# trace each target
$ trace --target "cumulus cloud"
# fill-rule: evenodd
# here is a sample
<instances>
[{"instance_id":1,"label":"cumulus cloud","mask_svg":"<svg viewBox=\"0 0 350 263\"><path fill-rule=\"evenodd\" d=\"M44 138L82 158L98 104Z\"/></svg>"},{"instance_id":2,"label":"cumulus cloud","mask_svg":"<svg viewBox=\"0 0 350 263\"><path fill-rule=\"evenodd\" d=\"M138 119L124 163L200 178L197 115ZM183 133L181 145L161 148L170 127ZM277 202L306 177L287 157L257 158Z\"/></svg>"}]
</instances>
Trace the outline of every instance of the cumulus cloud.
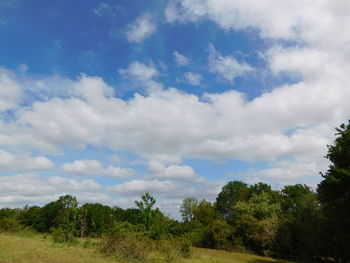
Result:
<instances>
[{"instance_id":1,"label":"cumulus cloud","mask_svg":"<svg viewBox=\"0 0 350 263\"><path fill-rule=\"evenodd\" d=\"M202 76L199 74L198 73L186 72L184 75L187 82L192 85L195 86L196 86L200 85L202 80Z\"/></svg>"},{"instance_id":2,"label":"cumulus cloud","mask_svg":"<svg viewBox=\"0 0 350 263\"><path fill-rule=\"evenodd\" d=\"M211 46L210 50L209 61L209 71L216 74L223 79L231 83L232 84L237 77L240 77L244 75L248 72L254 70L251 66L244 62L240 62L236 60L236 58L232 56L228 56L224 57L222 56Z\"/></svg>"},{"instance_id":3,"label":"cumulus cloud","mask_svg":"<svg viewBox=\"0 0 350 263\"><path fill-rule=\"evenodd\" d=\"M28 170L26 171L35 170L48 170L53 168L54 164L47 158L42 156L36 157L32 157L27 154L18 154L16 155L10 152L3 150L0 149L0 170L5 171L19 171Z\"/></svg>"},{"instance_id":4,"label":"cumulus cloud","mask_svg":"<svg viewBox=\"0 0 350 263\"><path fill-rule=\"evenodd\" d=\"M163 199L183 199L189 196L193 196L199 198L204 198L208 200L214 200L219 192L223 182L214 182L204 181L200 183L190 184L186 181L187 182L178 181L174 181L169 179L165 180L157 179L153 179L149 180L133 180L109 187L108 190L109 193L115 195L128 196L137 198L138 197L146 192L150 192L153 196L159 197Z\"/></svg>"},{"instance_id":5,"label":"cumulus cloud","mask_svg":"<svg viewBox=\"0 0 350 263\"><path fill-rule=\"evenodd\" d=\"M175 62L176 61L178 65L185 66L189 64L190 62L188 58L180 53L176 51L175 50L173 54L175 58Z\"/></svg>"},{"instance_id":6,"label":"cumulus cloud","mask_svg":"<svg viewBox=\"0 0 350 263\"><path fill-rule=\"evenodd\" d=\"M144 39L149 37L156 31L156 27L152 20L152 19L151 15L147 14L145 14L137 19L134 23L130 25L126 34L126 37L129 42L135 43L139 43L143 41Z\"/></svg>"},{"instance_id":7,"label":"cumulus cloud","mask_svg":"<svg viewBox=\"0 0 350 263\"><path fill-rule=\"evenodd\" d=\"M148 164L148 168L150 173L149 177L163 179L189 179L193 180L194 178L199 176L195 173L195 172L192 167L185 165L172 165L166 166L160 162L158 161L150 161Z\"/></svg>"},{"instance_id":8,"label":"cumulus cloud","mask_svg":"<svg viewBox=\"0 0 350 263\"><path fill-rule=\"evenodd\" d=\"M276 0L269 0L257 3L243 0L233 1L214 1L206 0L202 1L190 0L176 0L170 2L165 11L167 21L172 23L177 21L184 22L196 22L206 19L213 20L225 30L233 29L238 30L249 28L257 28L261 30L261 34L265 37L278 38L294 38L303 26L302 22L310 15L316 16L319 18L324 17L325 13L324 6L329 4L329 1L322 1L316 4L312 2L301 0L297 1L289 0L283 2Z\"/></svg>"},{"instance_id":9,"label":"cumulus cloud","mask_svg":"<svg viewBox=\"0 0 350 263\"><path fill-rule=\"evenodd\" d=\"M19 174L21 175L3 176L0 177L0 206L5 206L12 205L10 206L24 205L30 203L35 203L44 204L47 202L57 199L60 195L71 194L79 196L82 195L86 198L90 195L94 195L94 192L101 190L102 186L94 181L92 180L86 180L80 181L64 177L54 176L49 177L47 176L42 176L35 174Z\"/></svg>"},{"instance_id":10,"label":"cumulus cloud","mask_svg":"<svg viewBox=\"0 0 350 263\"><path fill-rule=\"evenodd\" d=\"M134 176L136 174L133 169L127 168L123 168L111 166L104 168L100 162L96 160L76 160L72 163L66 163L62 165L62 170L68 173L79 176L106 176L118 178L126 178Z\"/></svg>"},{"instance_id":11,"label":"cumulus cloud","mask_svg":"<svg viewBox=\"0 0 350 263\"><path fill-rule=\"evenodd\" d=\"M212 160L227 159L237 159L245 161L257 161L272 160L289 154L306 153L315 150L323 157L325 145L330 143L333 136L333 129L348 117L349 106L346 99L350 92L341 84L349 76L344 76L329 89L328 83L314 83L307 86L304 82L278 88L250 101L246 101L243 94L236 91L230 91L220 94L206 94L202 97L181 92L175 89L153 91L147 97L137 94L127 101L112 97L106 97L100 93L88 100L80 99L76 97L55 99L34 103L33 106L19 113L17 122L27 128L16 130L8 139L8 143L23 143L44 151L66 147L84 148L88 145L94 145L114 150L131 152L149 160L161 159L175 161L185 158L203 158ZM91 83L87 81L84 85L92 85L103 86L99 81ZM31 135L30 141L23 133ZM292 130L289 136L284 132ZM17 140L10 140L14 135ZM10 128L6 124L4 130Z\"/></svg>"}]
</instances>

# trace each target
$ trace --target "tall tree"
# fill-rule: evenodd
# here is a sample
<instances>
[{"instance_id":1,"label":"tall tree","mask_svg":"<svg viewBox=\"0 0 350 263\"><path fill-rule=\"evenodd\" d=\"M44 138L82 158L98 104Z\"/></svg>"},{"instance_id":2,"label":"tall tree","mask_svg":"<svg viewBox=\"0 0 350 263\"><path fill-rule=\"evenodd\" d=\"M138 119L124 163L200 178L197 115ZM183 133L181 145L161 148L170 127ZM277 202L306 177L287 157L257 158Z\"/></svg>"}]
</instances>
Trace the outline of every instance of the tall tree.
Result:
<instances>
[{"instance_id":1,"label":"tall tree","mask_svg":"<svg viewBox=\"0 0 350 263\"><path fill-rule=\"evenodd\" d=\"M196 198L192 197L188 197L183 200L182 203L180 210L180 211L183 221L188 222L192 220L194 215L193 216L193 211L196 206L198 206L198 201Z\"/></svg>"},{"instance_id":2,"label":"tall tree","mask_svg":"<svg viewBox=\"0 0 350 263\"><path fill-rule=\"evenodd\" d=\"M313 192L311 188L305 185L297 184L295 185L284 186L281 192L282 197L281 206L283 213L279 221L277 234L274 246L274 254L280 257L288 258L305 262L319 262L320 246L323 241L320 237L321 233L322 215L319 202L316 193Z\"/></svg>"},{"instance_id":3,"label":"tall tree","mask_svg":"<svg viewBox=\"0 0 350 263\"><path fill-rule=\"evenodd\" d=\"M234 216L234 212L233 207L238 201L245 201L249 199L250 191L250 190L247 184L240 181L230 181L224 186L223 186L221 191L216 199L216 201L215 206L218 211L222 213L225 219L231 224Z\"/></svg>"},{"instance_id":4,"label":"tall tree","mask_svg":"<svg viewBox=\"0 0 350 263\"><path fill-rule=\"evenodd\" d=\"M328 222L327 227L328 236L324 239L330 241L327 246L329 253L334 259L340 262L350 262L350 251L349 247L350 241L350 120L347 125L343 124L337 130L335 144L328 146L328 153L326 157L331 161L328 171L322 175L324 179L318 186L318 192L320 200L323 205L324 213Z\"/></svg>"},{"instance_id":5,"label":"tall tree","mask_svg":"<svg viewBox=\"0 0 350 263\"><path fill-rule=\"evenodd\" d=\"M141 196L142 201L135 201L136 206L137 206L140 211L141 217L146 229L146 230L150 230L152 219L154 213L152 209L156 201L153 196L152 196L147 192Z\"/></svg>"}]
</instances>

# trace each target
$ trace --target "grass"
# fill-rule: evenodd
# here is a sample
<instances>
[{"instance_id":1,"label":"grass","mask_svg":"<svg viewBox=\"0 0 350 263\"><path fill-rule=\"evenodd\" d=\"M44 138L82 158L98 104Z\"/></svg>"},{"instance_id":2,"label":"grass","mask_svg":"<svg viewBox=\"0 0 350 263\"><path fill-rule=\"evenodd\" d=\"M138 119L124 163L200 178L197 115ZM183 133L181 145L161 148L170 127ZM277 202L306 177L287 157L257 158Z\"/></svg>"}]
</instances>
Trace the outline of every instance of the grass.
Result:
<instances>
[{"instance_id":1,"label":"grass","mask_svg":"<svg viewBox=\"0 0 350 263\"><path fill-rule=\"evenodd\" d=\"M112 258L104 257L95 250L97 249L89 248L84 248L81 246L68 246L60 247L56 245L52 246L53 242L47 238L44 240L44 236L38 235L29 237L23 236L0 234L0 262L3 263L110 263L116 261Z\"/></svg>"},{"instance_id":2,"label":"grass","mask_svg":"<svg viewBox=\"0 0 350 263\"><path fill-rule=\"evenodd\" d=\"M290 261L280 260L267 257L263 257L255 255L230 252L219 250L208 249L198 248L194 248L193 255L192 259L185 259L184 262L189 263L293 263Z\"/></svg>"},{"instance_id":3,"label":"grass","mask_svg":"<svg viewBox=\"0 0 350 263\"><path fill-rule=\"evenodd\" d=\"M0 262L3 263L106 263L117 262L115 258L111 257L105 257L97 251L95 246L83 247L89 242L81 241L77 244L72 246L66 246L60 247L56 245L52 246L52 242L51 239L42 235L28 235L30 236L7 234L0 233ZM194 248L193 256L189 259L184 259L183 263L269 263L288 263L289 261L278 260L266 257L262 257L254 255L228 252L216 250ZM155 254L148 262L167 262Z\"/></svg>"}]
</instances>

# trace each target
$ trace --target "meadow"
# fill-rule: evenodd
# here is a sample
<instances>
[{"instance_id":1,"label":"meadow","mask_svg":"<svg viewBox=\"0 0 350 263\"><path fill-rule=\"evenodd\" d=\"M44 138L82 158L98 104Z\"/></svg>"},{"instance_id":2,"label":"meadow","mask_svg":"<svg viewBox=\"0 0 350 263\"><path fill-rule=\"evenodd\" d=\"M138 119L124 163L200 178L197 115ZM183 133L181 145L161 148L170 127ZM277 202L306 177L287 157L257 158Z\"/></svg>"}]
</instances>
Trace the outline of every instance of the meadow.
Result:
<instances>
[{"instance_id":1,"label":"meadow","mask_svg":"<svg viewBox=\"0 0 350 263\"><path fill-rule=\"evenodd\" d=\"M96 245L99 240L89 239L84 239L78 240L74 245L60 245L54 244L50 236L38 234L10 234L0 233L0 262L3 263L91 263L104 263L119 262L116 258L111 256L109 257L104 255L99 252ZM276 260L268 257L262 257L254 255L230 252L211 249L193 248L193 252L191 257L187 259L179 259L175 262L194 263L270 263L287 263L291 261ZM147 262L168 262L156 253L151 253Z\"/></svg>"}]
</instances>

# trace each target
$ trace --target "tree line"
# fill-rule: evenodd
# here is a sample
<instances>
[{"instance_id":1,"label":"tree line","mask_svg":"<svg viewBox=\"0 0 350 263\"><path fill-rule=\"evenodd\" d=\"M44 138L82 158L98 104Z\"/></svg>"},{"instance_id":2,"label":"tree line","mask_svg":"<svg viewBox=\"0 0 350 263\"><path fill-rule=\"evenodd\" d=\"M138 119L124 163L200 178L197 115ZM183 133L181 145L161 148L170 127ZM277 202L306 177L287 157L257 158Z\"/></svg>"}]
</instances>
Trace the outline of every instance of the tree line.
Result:
<instances>
[{"instance_id":1,"label":"tree line","mask_svg":"<svg viewBox=\"0 0 350 263\"><path fill-rule=\"evenodd\" d=\"M50 233L62 242L68 242L77 237L98 237L118 229L119 233L134 232L141 233L150 240L176 240L200 247L249 252L306 262L350 262L350 121L348 125L343 124L338 128L334 145L329 145L327 157L331 163L327 172L321 175L323 179L315 191L306 185L298 184L285 186L279 190L275 190L267 183L258 183L250 185L240 181L231 181L224 185L214 203L190 197L183 200L180 211L182 222L170 218L154 207L156 200L148 192L141 196L141 200L135 201L136 208L123 209L119 207L111 207L96 203L87 203L79 206L76 198L70 195L62 196L57 200L49 203L42 207L33 206L15 209L5 208L0 210L0 228L4 231L14 231L28 226L39 232Z\"/></svg>"}]
</instances>

